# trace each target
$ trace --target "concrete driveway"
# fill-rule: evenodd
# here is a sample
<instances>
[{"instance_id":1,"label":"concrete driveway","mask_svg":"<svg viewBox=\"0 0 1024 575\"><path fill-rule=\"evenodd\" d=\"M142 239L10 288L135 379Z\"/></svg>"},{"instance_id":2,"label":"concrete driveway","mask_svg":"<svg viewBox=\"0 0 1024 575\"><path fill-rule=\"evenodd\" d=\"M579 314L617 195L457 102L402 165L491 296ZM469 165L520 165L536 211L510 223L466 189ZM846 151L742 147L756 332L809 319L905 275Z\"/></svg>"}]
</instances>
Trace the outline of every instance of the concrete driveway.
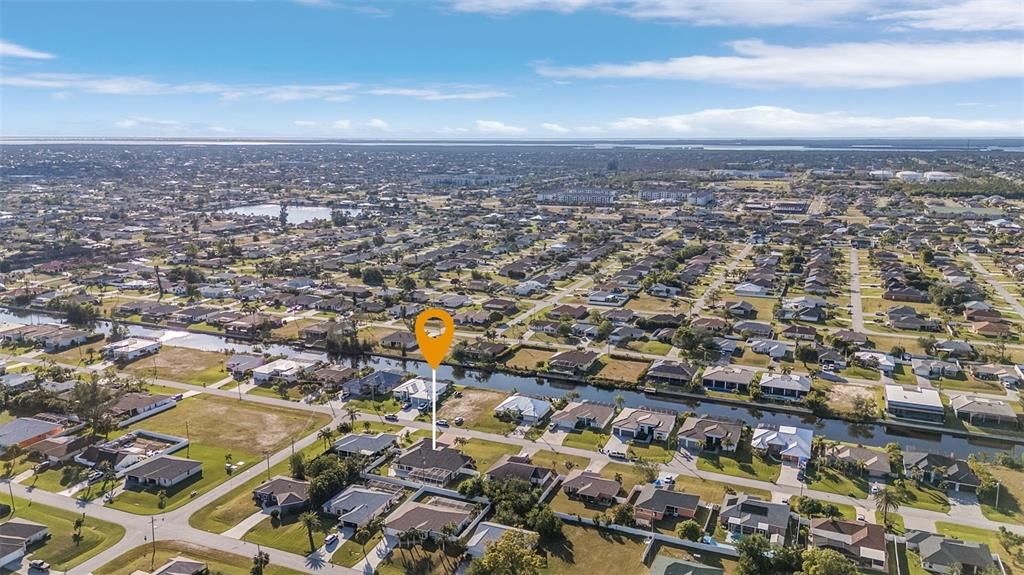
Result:
<instances>
[{"instance_id":1,"label":"concrete driveway","mask_svg":"<svg viewBox=\"0 0 1024 575\"><path fill-rule=\"evenodd\" d=\"M779 479L777 481L777 485L785 485L799 488L802 484L800 480L797 478L800 471L795 465L789 465L783 464L781 468Z\"/></svg>"}]
</instances>

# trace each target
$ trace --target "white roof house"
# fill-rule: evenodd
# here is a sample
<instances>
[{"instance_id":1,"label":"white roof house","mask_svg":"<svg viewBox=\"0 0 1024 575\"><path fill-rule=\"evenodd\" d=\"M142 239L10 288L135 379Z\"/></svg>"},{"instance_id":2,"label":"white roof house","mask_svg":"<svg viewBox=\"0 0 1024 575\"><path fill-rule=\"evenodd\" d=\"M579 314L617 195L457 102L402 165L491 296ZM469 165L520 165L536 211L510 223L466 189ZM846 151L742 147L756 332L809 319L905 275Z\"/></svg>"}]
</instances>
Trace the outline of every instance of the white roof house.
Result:
<instances>
[{"instance_id":1,"label":"white roof house","mask_svg":"<svg viewBox=\"0 0 1024 575\"><path fill-rule=\"evenodd\" d=\"M786 461L800 462L810 459L814 430L793 426L772 426L760 424L754 429L751 441L752 448L765 451Z\"/></svg>"},{"instance_id":2,"label":"white roof house","mask_svg":"<svg viewBox=\"0 0 1024 575\"><path fill-rule=\"evenodd\" d=\"M895 369L896 361L894 357L886 353L875 351L859 351L854 354L854 357L861 360L870 365L877 365L878 370L884 373L890 373Z\"/></svg>"},{"instance_id":3,"label":"white roof house","mask_svg":"<svg viewBox=\"0 0 1024 575\"><path fill-rule=\"evenodd\" d=\"M420 377L416 377L405 382L394 388L393 395L397 398L403 401L408 401L418 408L422 408L431 405L433 400L432 383ZM437 391L438 397L444 396L448 389L448 382L437 381Z\"/></svg>"},{"instance_id":4,"label":"white roof house","mask_svg":"<svg viewBox=\"0 0 1024 575\"><path fill-rule=\"evenodd\" d=\"M265 382L274 379L282 379L290 382L295 380L303 373L309 370L313 367L313 362L308 362L289 359L278 359L253 369L252 372L254 381L257 383Z\"/></svg>"},{"instance_id":5,"label":"white roof house","mask_svg":"<svg viewBox=\"0 0 1024 575\"><path fill-rule=\"evenodd\" d=\"M940 422L944 420L945 409L938 391L930 388L906 387L899 385L885 385L885 396L887 413L895 417Z\"/></svg>"},{"instance_id":6,"label":"white roof house","mask_svg":"<svg viewBox=\"0 0 1024 575\"><path fill-rule=\"evenodd\" d=\"M495 412L512 411L519 413L523 422L532 423L543 419L551 410L551 406L550 402L543 400L521 395L514 395L507 398L495 407Z\"/></svg>"}]
</instances>

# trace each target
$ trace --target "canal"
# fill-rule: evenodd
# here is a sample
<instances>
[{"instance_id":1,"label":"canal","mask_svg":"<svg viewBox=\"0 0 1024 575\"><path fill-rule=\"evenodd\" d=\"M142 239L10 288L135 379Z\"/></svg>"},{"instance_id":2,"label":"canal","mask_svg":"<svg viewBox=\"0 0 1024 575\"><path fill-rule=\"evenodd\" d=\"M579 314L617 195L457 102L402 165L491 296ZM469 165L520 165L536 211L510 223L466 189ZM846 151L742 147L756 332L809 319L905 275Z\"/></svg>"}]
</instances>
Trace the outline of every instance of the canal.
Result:
<instances>
[{"instance_id":1,"label":"canal","mask_svg":"<svg viewBox=\"0 0 1024 575\"><path fill-rule=\"evenodd\" d=\"M836 440L881 448L890 442L900 443L906 449L948 454L963 458L975 453L1017 452L1016 446L1001 441L957 437L942 433L914 433L879 424L858 424L835 419L825 419L810 415L803 416L753 408L738 407L711 402L674 400L629 390L608 389L544 378L534 378L500 372L492 372L442 365L438 370L438 379L453 380L456 384L540 397L561 397L573 390L581 399L614 404L616 396L621 396L626 407L648 407L741 421L753 426L759 422L809 427L817 434ZM299 350L285 345L264 345L230 339L214 334L199 334L178 330L123 324L131 335L162 340L167 345L207 351L229 351L235 353L267 353L295 358L328 361L326 353ZM429 378L432 370L425 362L374 356L339 360L354 366L370 366L380 369L397 369ZM5 310L0 307L0 323L61 323L60 319L46 314ZM100 321L95 331L110 333L110 322Z\"/></svg>"}]
</instances>

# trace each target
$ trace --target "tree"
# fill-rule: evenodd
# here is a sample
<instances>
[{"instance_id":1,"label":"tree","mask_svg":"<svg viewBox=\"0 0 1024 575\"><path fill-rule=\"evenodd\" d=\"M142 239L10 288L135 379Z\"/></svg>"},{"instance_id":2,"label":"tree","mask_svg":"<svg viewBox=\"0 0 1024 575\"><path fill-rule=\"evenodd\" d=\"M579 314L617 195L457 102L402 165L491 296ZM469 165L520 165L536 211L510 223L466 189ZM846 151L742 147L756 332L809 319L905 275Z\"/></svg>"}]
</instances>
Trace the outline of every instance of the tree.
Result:
<instances>
[{"instance_id":1,"label":"tree","mask_svg":"<svg viewBox=\"0 0 1024 575\"><path fill-rule=\"evenodd\" d=\"M268 553L260 550L253 558L253 565L250 571L250 575L263 575L265 568L270 564L270 558Z\"/></svg>"},{"instance_id":2,"label":"tree","mask_svg":"<svg viewBox=\"0 0 1024 575\"><path fill-rule=\"evenodd\" d=\"M598 326L598 339L602 340L606 340L610 335L614 329L613 325L610 320L604 319Z\"/></svg>"},{"instance_id":3,"label":"tree","mask_svg":"<svg viewBox=\"0 0 1024 575\"><path fill-rule=\"evenodd\" d=\"M658 466L644 459L638 459L633 465L643 479L647 482L652 482L657 479L658 473Z\"/></svg>"},{"instance_id":4,"label":"tree","mask_svg":"<svg viewBox=\"0 0 1024 575\"><path fill-rule=\"evenodd\" d=\"M893 486L887 486L874 494L873 498L875 502L877 511L882 514L883 521L888 527L889 523L889 513L898 510L903 501L902 495Z\"/></svg>"},{"instance_id":5,"label":"tree","mask_svg":"<svg viewBox=\"0 0 1024 575\"><path fill-rule=\"evenodd\" d=\"M856 566L853 562L835 550L820 548L806 549L802 554L802 568L798 575L854 575L858 573Z\"/></svg>"},{"instance_id":6,"label":"tree","mask_svg":"<svg viewBox=\"0 0 1024 575\"><path fill-rule=\"evenodd\" d=\"M369 267L362 270L361 278L366 285L371 286L380 286L384 285L384 278L383 273L378 267Z\"/></svg>"},{"instance_id":7,"label":"tree","mask_svg":"<svg viewBox=\"0 0 1024 575\"><path fill-rule=\"evenodd\" d=\"M325 427L318 432L318 438L321 439L324 445L324 451L327 451L330 447L331 442L334 436L334 432L330 427Z\"/></svg>"},{"instance_id":8,"label":"tree","mask_svg":"<svg viewBox=\"0 0 1024 575\"><path fill-rule=\"evenodd\" d=\"M507 531L500 538L489 545L481 558L471 564L470 574L475 575L538 575L543 567L543 560L533 551L537 540L533 535L515 531Z\"/></svg>"},{"instance_id":9,"label":"tree","mask_svg":"<svg viewBox=\"0 0 1024 575\"><path fill-rule=\"evenodd\" d=\"M294 479L301 480L305 479L305 475L306 462L304 457L301 452L296 452L291 455L289 459L290 474Z\"/></svg>"},{"instance_id":10,"label":"tree","mask_svg":"<svg viewBox=\"0 0 1024 575\"><path fill-rule=\"evenodd\" d=\"M314 533L320 528L320 519L316 512L312 511L305 511L299 517L299 521L303 526L307 533L310 554L316 550L314 538Z\"/></svg>"},{"instance_id":11,"label":"tree","mask_svg":"<svg viewBox=\"0 0 1024 575\"><path fill-rule=\"evenodd\" d=\"M118 399L118 393L108 386L101 383L99 377L94 374L88 381L79 381L71 391L71 403L73 412L90 425L94 436L99 434L103 430L109 429L108 421L110 416L110 410Z\"/></svg>"},{"instance_id":12,"label":"tree","mask_svg":"<svg viewBox=\"0 0 1024 575\"><path fill-rule=\"evenodd\" d=\"M739 555L736 575L766 575L773 572L772 563L772 547L766 538L759 534L744 537L735 545Z\"/></svg>"},{"instance_id":13,"label":"tree","mask_svg":"<svg viewBox=\"0 0 1024 575\"><path fill-rule=\"evenodd\" d=\"M703 530L700 524L692 519L688 519L677 526L677 535L681 538L693 541L699 541L703 535Z\"/></svg>"},{"instance_id":14,"label":"tree","mask_svg":"<svg viewBox=\"0 0 1024 575\"><path fill-rule=\"evenodd\" d=\"M355 532L353 536L356 542L360 544L361 547L364 554L364 561L367 557L367 553L366 544L372 536L372 532L365 526L360 528Z\"/></svg>"}]
</instances>

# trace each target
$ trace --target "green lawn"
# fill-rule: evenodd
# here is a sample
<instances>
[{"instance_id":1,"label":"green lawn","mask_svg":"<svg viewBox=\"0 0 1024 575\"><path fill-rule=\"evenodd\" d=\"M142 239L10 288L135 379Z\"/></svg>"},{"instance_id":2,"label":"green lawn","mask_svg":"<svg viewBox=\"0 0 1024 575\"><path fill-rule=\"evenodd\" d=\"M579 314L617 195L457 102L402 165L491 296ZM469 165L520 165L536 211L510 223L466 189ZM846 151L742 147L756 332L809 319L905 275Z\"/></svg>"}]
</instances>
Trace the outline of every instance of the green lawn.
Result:
<instances>
[{"instance_id":1,"label":"green lawn","mask_svg":"<svg viewBox=\"0 0 1024 575\"><path fill-rule=\"evenodd\" d=\"M258 510L252 499L252 490L267 480L267 475L262 473L216 499L210 504L198 510L189 517L189 524L194 528L214 533L224 533ZM270 477L281 475L288 476L290 472L288 458L271 466ZM320 454L323 449L323 444L317 441L299 452L308 460Z\"/></svg>"},{"instance_id":2,"label":"green lawn","mask_svg":"<svg viewBox=\"0 0 1024 575\"><path fill-rule=\"evenodd\" d=\"M876 381L880 380L881 374L876 370L866 368L857 366L851 366L837 372L842 376L850 378L856 378Z\"/></svg>"},{"instance_id":3,"label":"green lawn","mask_svg":"<svg viewBox=\"0 0 1024 575\"><path fill-rule=\"evenodd\" d=\"M908 501L904 504L910 507L943 513L948 513L950 507L947 496L940 490L926 484L919 486L915 485L911 480L905 483L908 496Z\"/></svg>"},{"instance_id":4,"label":"green lawn","mask_svg":"<svg viewBox=\"0 0 1024 575\"><path fill-rule=\"evenodd\" d=\"M574 469L584 469L589 465L590 460L583 457L573 455L558 453L546 450L540 450L532 456L532 464L550 468L563 475L567 473L568 469L565 464L569 461Z\"/></svg>"},{"instance_id":5,"label":"green lawn","mask_svg":"<svg viewBox=\"0 0 1024 575\"><path fill-rule=\"evenodd\" d=\"M50 563L56 569L65 571L81 563L114 545L123 538L125 531L122 526L86 516L81 539L76 543L74 539L74 521L83 515L78 513L28 501L20 498L14 498L13 503L9 496L5 495L0 498L5 504L12 504L15 509L12 517L19 518L43 524L49 528L51 536L42 546L30 549L32 559L40 559Z\"/></svg>"},{"instance_id":6,"label":"green lawn","mask_svg":"<svg viewBox=\"0 0 1024 575\"><path fill-rule=\"evenodd\" d=\"M354 408L366 413L387 414L396 413L401 410L401 403L392 397L390 393L386 395L373 399L350 399L345 402L346 406Z\"/></svg>"},{"instance_id":7,"label":"green lawn","mask_svg":"<svg viewBox=\"0 0 1024 575\"><path fill-rule=\"evenodd\" d=\"M172 487L165 488L166 499L164 506L160 507L159 488L137 489L117 489L114 500L107 505L123 511L145 515L164 513L184 505L192 499L192 493L202 494L231 477L225 469L225 456L231 452L236 462L245 462L249 466L259 463L261 458L255 454L238 451L231 451L225 448L196 443L192 443L188 448L189 454L184 450L174 453L179 457L185 457L202 462L203 467L201 476L194 476Z\"/></svg>"},{"instance_id":8,"label":"green lawn","mask_svg":"<svg viewBox=\"0 0 1024 575\"><path fill-rule=\"evenodd\" d=\"M781 464L772 461L751 453L747 450L742 452L714 454L701 454L697 462L698 469L702 471L719 473L769 482L775 482L779 477L781 470Z\"/></svg>"},{"instance_id":9,"label":"green lawn","mask_svg":"<svg viewBox=\"0 0 1024 575\"><path fill-rule=\"evenodd\" d=\"M808 476L808 488L814 490L849 496L865 500L868 496L869 484L864 477L854 477L848 476L837 470L825 467L817 467Z\"/></svg>"},{"instance_id":10,"label":"green lawn","mask_svg":"<svg viewBox=\"0 0 1024 575\"><path fill-rule=\"evenodd\" d=\"M566 524L563 528L564 538L555 541L542 543L539 552L546 562L541 572L545 575L592 575L614 571L615 575L647 575L650 569L641 561L644 545L642 538L625 536L615 532Z\"/></svg>"},{"instance_id":11,"label":"green lawn","mask_svg":"<svg viewBox=\"0 0 1024 575\"><path fill-rule=\"evenodd\" d=\"M1013 573L1013 564L1014 553L999 542L996 531L965 526L950 522L936 521L936 529L939 533L948 537L952 537L966 541L970 541L987 544L991 550L999 555L1007 569L1007 573Z\"/></svg>"},{"instance_id":12,"label":"green lawn","mask_svg":"<svg viewBox=\"0 0 1024 575\"><path fill-rule=\"evenodd\" d=\"M992 474L999 482L999 494L998 507L995 505L996 501L995 494L987 496L980 502L983 513L986 518L995 521L1018 524L1024 524L1024 512L1021 508L1021 503L1024 499L1024 472L1018 471L996 466L990 466L989 469Z\"/></svg>"},{"instance_id":13,"label":"green lawn","mask_svg":"<svg viewBox=\"0 0 1024 575\"><path fill-rule=\"evenodd\" d=\"M642 341L633 341L628 343L627 347L632 350L647 354L656 355L665 355L669 353L672 345L654 340L644 342Z\"/></svg>"},{"instance_id":14,"label":"green lawn","mask_svg":"<svg viewBox=\"0 0 1024 575\"><path fill-rule=\"evenodd\" d=\"M335 564L347 567L352 567L361 561L365 558L364 549L367 553L371 552L383 537L383 532L378 529L365 545L361 545L351 539L345 541L332 555L331 562Z\"/></svg>"},{"instance_id":15,"label":"green lawn","mask_svg":"<svg viewBox=\"0 0 1024 575\"><path fill-rule=\"evenodd\" d=\"M675 490L698 495L704 503L710 503L721 504L727 493L731 492L741 492L770 501L772 492L765 490L729 485L725 483L684 475L676 476Z\"/></svg>"},{"instance_id":16,"label":"green lawn","mask_svg":"<svg viewBox=\"0 0 1024 575\"><path fill-rule=\"evenodd\" d=\"M888 519L892 526L892 531L900 536L905 532L905 528L903 516L894 512L890 512L888 515ZM885 521L881 512L876 510L875 513L875 519L878 524L884 525Z\"/></svg>"},{"instance_id":17,"label":"green lawn","mask_svg":"<svg viewBox=\"0 0 1024 575\"><path fill-rule=\"evenodd\" d=\"M635 485L645 483L645 479L640 474L634 465L618 463L608 463L601 469L600 474L602 477L615 479L616 474L621 475L621 481L624 493L628 493Z\"/></svg>"},{"instance_id":18,"label":"green lawn","mask_svg":"<svg viewBox=\"0 0 1024 575\"><path fill-rule=\"evenodd\" d=\"M153 569L158 568L169 560L180 555L206 563L211 573L220 573L224 575L249 575L252 564L252 557L238 555L206 547L198 546L178 541L157 541L156 546L156 555L152 555L153 545L149 543L133 548L105 565L94 571L94 575L131 575L137 572L149 572ZM304 572L297 571L271 564L264 569L263 575L304 575Z\"/></svg>"},{"instance_id":19,"label":"green lawn","mask_svg":"<svg viewBox=\"0 0 1024 575\"><path fill-rule=\"evenodd\" d=\"M661 463L667 463L671 461L673 457L673 452L665 447L663 444L655 443L645 444L630 442L628 449L628 453L634 457L640 458L646 461Z\"/></svg>"},{"instance_id":20,"label":"green lawn","mask_svg":"<svg viewBox=\"0 0 1024 575\"><path fill-rule=\"evenodd\" d=\"M462 453L474 459L476 463L476 469L482 473L488 469L503 455L513 455L520 452L521 448L518 446L473 438L466 443L458 447Z\"/></svg>"},{"instance_id":21,"label":"green lawn","mask_svg":"<svg viewBox=\"0 0 1024 575\"><path fill-rule=\"evenodd\" d=\"M830 503L837 508L841 515L841 518L847 520L855 520L857 516L856 510L852 505L839 503ZM795 497L790 499L793 506L793 510L797 512L797 508L796 504L799 499ZM829 502L809 497L803 498L817 501L823 505L829 504Z\"/></svg>"},{"instance_id":22,"label":"green lawn","mask_svg":"<svg viewBox=\"0 0 1024 575\"><path fill-rule=\"evenodd\" d=\"M277 519L267 517L246 533L244 537L247 542L259 544L299 555L306 555L310 553L309 542L306 529L300 521L298 514L290 514ZM319 527L314 532L313 537L315 548L323 546L326 534L335 528L337 524L337 518L324 514L318 514L320 521Z\"/></svg>"},{"instance_id":23,"label":"green lawn","mask_svg":"<svg viewBox=\"0 0 1024 575\"><path fill-rule=\"evenodd\" d=\"M50 492L57 493L79 483L84 480L90 470L83 466L73 463L65 464L61 469L49 469L39 474L34 474L21 482L24 485Z\"/></svg>"},{"instance_id":24,"label":"green lawn","mask_svg":"<svg viewBox=\"0 0 1024 575\"><path fill-rule=\"evenodd\" d=\"M606 443L609 437L609 434L595 432L589 429L579 431L574 431L567 434L563 441L562 445L568 447L596 451Z\"/></svg>"}]
</instances>

